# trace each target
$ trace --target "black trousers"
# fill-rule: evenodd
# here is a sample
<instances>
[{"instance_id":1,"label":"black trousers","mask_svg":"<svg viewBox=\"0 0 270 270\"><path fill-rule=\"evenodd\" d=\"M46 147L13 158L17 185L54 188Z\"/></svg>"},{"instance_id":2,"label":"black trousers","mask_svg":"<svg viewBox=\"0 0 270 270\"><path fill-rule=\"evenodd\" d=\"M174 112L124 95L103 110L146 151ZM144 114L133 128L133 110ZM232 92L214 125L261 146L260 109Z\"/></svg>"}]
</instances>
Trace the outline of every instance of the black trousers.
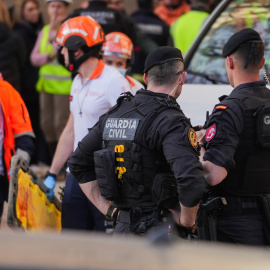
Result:
<instances>
[{"instance_id":1,"label":"black trousers","mask_svg":"<svg viewBox=\"0 0 270 270\"><path fill-rule=\"evenodd\" d=\"M69 173L67 177L66 182L62 204L62 228L65 229L88 230L103 231L106 229L105 224L105 218L103 214L93 205L83 192L80 187L78 183L70 173Z\"/></svg>"},{"instance_id":2,"label":"black trousers","mask_svg":"<svg viewBox=\"0 0 270 270\"><path fill-rule=\"evenodd\" d=\"M225 218L219 218L217 222L217 240L221 242L234 243L238 244L253 245L260 246L265 245L264 234L264 230L263 228L264 224L262 215L250 215L248 216L234 216Z\"/></svg>"},{"instance_id":3,"label":"black trousers","mask_svg":"<svg viewBox=\"0 0 270 270\"><path fill-rule=\"evenodd\" d=\"M1 175L0 176L0 222L1 224L1 220L3 212L4 201L7 201L8 199L8 189L9 185L8 180L5 176Z\"/></svg>"}]
</instances>

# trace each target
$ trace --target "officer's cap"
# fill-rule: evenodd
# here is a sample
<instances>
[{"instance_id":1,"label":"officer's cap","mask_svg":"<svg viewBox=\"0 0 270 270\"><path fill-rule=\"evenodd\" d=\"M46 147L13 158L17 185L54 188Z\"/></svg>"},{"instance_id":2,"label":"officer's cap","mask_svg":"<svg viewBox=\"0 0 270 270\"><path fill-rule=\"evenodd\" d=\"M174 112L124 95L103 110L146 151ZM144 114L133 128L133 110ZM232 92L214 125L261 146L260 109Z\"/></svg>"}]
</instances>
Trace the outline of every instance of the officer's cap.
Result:
<instances>
[{"instance_id":1,"label":"officer's cap","mask_svg":"<svg viewBox=\"0 0 270 270\"><path fill-rule=\"evenodd\" d=\"M225 45L224 45L222 54L225 59L228 55L230 55L235 51L236 51L239 46L246 43L251 42L259 43L263 43L263 42L258 32L257 33L254 29L248 28L246 28L238 32L231 36Z\"/></svg>"},{"instance_id":2,"label":"officer's cap","mask_svg":"<svg viewBox=\"0 0 270 270\"><path fill-rule=\"evenodd\" d=\"M157 65L160 65L170 61L177 60L179 60L183 62L184 64L184 59L182 53L179 49L173 47L167 46L162 46L152 51L147 57L145 61L144 69L144 73L146 73L153 67Z\"/></svg>"}]
</instances>

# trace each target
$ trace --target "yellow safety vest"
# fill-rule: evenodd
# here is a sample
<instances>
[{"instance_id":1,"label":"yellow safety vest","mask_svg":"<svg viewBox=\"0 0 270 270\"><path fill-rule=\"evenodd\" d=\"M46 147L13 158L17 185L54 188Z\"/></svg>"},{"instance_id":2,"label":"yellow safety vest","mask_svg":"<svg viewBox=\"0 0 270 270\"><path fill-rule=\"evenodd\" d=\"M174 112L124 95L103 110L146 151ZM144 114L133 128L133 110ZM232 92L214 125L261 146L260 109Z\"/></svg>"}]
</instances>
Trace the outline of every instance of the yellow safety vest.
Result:
<instances>
[{"instance_id":1,"label":"yellow safety vest","mask_svg":"<svg viewBox=\"0 0 270 270\"><path fill-rule=\"evenodd\" d=\"M170 28L170 32L174 42L174 46L182 51L183 54L185 54L189 48L199 32L204 21L209 15L209 14L210 13L192 10L183 15L172 24Z\"/></svg>"},{"instance_id":2,"label":"yellow safety vest","mask_svg":"<svg viewBox=\"0 0 270 270\"><path fill-rule=\"evenodd\" d=\"M50 62L40 67L39 72L39 79L37 83L36 88L38 92L44 91L50 94L59 94L68 95L70 92L72 82L71 77L71 73L57 61L57 57ZM53 53L53 46L49 39L50 25L43 26L43 34L41 40L40 47L39 49L41 54L49 54Z\"/></svg>"}]
</instances>

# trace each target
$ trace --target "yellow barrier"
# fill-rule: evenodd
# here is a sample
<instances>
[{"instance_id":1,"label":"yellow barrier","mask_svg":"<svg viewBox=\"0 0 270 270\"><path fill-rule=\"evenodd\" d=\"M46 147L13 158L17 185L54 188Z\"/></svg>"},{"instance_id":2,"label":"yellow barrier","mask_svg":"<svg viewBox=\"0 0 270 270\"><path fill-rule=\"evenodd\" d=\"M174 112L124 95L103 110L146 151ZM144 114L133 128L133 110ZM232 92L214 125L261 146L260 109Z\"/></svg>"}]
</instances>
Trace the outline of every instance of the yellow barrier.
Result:
<instances>
[{"instance_id":1,"label":"yellow barrier","mask_svg":"<svg viewBox=\"0 0 270 270\"><path fill-rule=\"evenodd\" d=\"M60 232L61 228L61 212L56 208L54 204L49 202L46 197L46 194L40 189L38 185L32 182L28 173L24 172L20 168L18 175L18 192L16 202L16 209L17 217L20 221L22 226L25 230L43 230L54 229Z\"/></svg>"},{"instance_id":2,"label":"yellow barrier","mask_svg":"<svg viewBox=\"0 0 270 270\"><path fill-rule=\"evenodd\" d=\"M53 230L57 232L61 232L61 203L55 198L51 203L46 196L46 188L41 181L33 178L27 166L20 157L12 157L11 170L10 185L8 205L8 224L10 227L21 228L28 232Z\"/></svg>"}]
</instances>

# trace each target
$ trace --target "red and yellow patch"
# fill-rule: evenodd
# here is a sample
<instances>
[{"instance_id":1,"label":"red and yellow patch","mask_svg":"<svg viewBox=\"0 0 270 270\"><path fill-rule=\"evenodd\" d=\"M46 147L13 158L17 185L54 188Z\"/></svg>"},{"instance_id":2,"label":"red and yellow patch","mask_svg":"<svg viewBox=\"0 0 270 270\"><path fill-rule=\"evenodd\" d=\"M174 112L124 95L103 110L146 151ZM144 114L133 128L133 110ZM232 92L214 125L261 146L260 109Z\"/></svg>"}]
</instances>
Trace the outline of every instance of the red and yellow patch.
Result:
<instances>
[{"instance_id":1,"label":"red and yellow patch","mask_svg":"<svg viewBox=\"0 0 270 270\"><path fill-rule=\"evenodd\" d=\"M190 127L188 137L190 143L193 148L197 149L198 145L197 136L195 131L192 127L191 129Z\"/></svg>"},{"instance_id":2,"label":"red and yellow patch","mask_svg":"<svg viewBox=\"0 0 270 270\"><path fill-rule=\"evenodd\" d=\"M215 109L219 109L224 110L228 107L224 105L218 105L218 107L217 105Z\"/></svg>"}]
</instances>

